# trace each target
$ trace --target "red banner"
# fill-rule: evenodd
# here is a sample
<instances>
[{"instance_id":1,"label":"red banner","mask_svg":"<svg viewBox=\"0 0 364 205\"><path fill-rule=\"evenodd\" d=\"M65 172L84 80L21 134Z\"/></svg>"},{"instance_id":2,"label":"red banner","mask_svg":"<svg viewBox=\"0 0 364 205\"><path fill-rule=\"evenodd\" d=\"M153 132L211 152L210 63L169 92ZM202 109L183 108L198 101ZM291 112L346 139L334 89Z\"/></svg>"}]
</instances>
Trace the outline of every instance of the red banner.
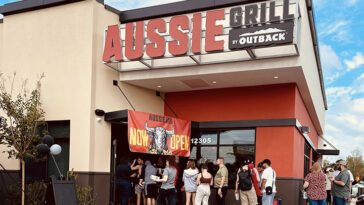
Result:
<instances>
[{"instance_id":1,"label":"red banner","mask_svg":"<svg viewBox=\"0 0 364 205\"><path fill-rule=\"evenodd\" d=\"M131 152L147 153L151 154L170 155L189 157L190 155L190 143L191 121L188 121L171 117L158 115L136 111L128 110L128 136L129 148Z\"/></svg>"}]
</instances>

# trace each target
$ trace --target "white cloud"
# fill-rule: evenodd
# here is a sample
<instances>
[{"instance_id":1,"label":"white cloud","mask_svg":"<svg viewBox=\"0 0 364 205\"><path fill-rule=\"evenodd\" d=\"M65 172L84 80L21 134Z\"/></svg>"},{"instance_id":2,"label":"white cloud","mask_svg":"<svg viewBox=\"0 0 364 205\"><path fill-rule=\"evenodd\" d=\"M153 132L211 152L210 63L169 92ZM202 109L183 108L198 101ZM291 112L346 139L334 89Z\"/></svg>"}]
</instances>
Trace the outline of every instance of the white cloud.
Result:
<instances>
[{"instance_id":1,"label":"white cloud","mask_svg":"<svg viewBox=\"0 0 364 205\"><path fill-rule=\"evenodd\" d=\"M364 64L364 57L362 53L358 52L352 59L353 60L346 60L344 61L347 67L348 72L349 71L353 69L357 68Z\"/></svg>"},{"instance_id":2,"label":"white cloud","mask_svg":"<svg viewBox=\"0 0 364 205\"><path fill-rule=\"evenodd\" d=\"M333 145L339 149L341 154L338 158L345 158L353 149L358 148L362 150L364 149L364 145L362 142L364 138L364 98L353 99L347 94L337 99L336 103L331 107L327 113L326 119L327 119L326 125L325 136Z\"/></svg>"},{"instance_id":3,"label":"white cloud","mask_svg":"<svg viewBox=\"0 0 364 205\"><path fill-rule=\"evenodd\" d=\"M348 0L348 5L353 5L357 3L359 1L357 0Z\"/></svg>"},{"instance_id":4,"label":"white cloud","mask_svg":"<svg viewBox=\"0 0 364 205\"><path fill-rule=\"evenodd\" d=\"M341 62L338 56L331 46L324 44L320 44L320 53L321 63L323 67L324 75L327 82L327 84L331 84L333 82L340 76L340 72L342 71L343 67Z\"/></svg>"},{"instance_id":5,"label":"white cloud","mask_svg":"<svg viewBox=\"0 0 364 205\"><path fill-rule=\"evenodd\" d=\"M362 143L364 138L364 96L363 98L364 90L364 81L360 78L364 78L364 72L363 74L347 86L327 87L326 91L329 109L326 113L326 119L325 138L329 140L332 144L340 150L340 156L326 158L333 161L339 158L346 158L354 148L358 148L364 151L364 143Z\"/></svg>"},{"instance_id":6,"label":"white cloud","mask_svg":"<svg viewBox=\"0 0 364 205\"><path fill-rule=\"evenodd\" d=\"M332 97L338 97L342 96L346 94L349 94L352 89L351 87L330 87L326 89L326 92L327 96Z\"/></svg>"},{"instance_id":7,"label":"white cloud","mask_svg":"<svg viewBox=\"0 0 364 205\"><path fill-rule=\"evenodd\" d=\"M335 21L332 23L324 27L327 27L324 29L322 29L323 31L319 33L320 38L321 37L335 33L337 31L343 27L349 24L351 22L343 20L338 20L340 21Z\"/></svg>"},{"instance_id":8,"label":"white cloud","mask_svg":"<svg viewBox=\"0 0 364 205\"><path fill-rule=\"evenodd\" d=\"M358 80L364 79L364 73L362 73L358 78Z\"/></svg>"}]
</instances>

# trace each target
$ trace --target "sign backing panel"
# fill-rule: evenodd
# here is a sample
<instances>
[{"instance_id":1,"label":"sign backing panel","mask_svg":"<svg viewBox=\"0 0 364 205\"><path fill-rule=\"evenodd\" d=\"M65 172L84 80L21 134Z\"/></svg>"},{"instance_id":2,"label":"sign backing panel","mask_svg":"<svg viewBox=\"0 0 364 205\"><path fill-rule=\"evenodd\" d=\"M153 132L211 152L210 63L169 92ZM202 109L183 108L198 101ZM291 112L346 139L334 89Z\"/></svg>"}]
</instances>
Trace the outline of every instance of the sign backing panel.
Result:
<instances>
[{"instance_id":1,"label":"sign backing panel","mask_svg":"<svg viewBox=\"0 0 364 205\"><path fill-rule=\"evenodd\" d=\"M170 155L188 157L190 154L190 143L191 125L191 121L189 121L171 117L136 111L128 110L128 138L129 148L131 152L165 155Z\"/></svg>"}]
</instances>

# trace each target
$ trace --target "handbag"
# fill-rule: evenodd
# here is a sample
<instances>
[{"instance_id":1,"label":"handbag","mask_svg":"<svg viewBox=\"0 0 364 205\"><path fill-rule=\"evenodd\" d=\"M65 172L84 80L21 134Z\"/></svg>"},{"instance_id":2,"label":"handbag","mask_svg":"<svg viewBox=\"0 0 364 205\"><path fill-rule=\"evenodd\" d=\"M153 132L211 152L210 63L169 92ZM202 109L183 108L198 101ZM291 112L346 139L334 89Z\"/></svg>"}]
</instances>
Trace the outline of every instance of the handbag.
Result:
<instances>
[{"instance_id":1,"label":"handbag","mask_svg":"<svg viewBox=\"0 0 364 205\"><path fill-rule=\"evenodd\" d=\"M275 176L275 172L273 169L273 175L272 186L267 186L265 187L266 195L271 195L273 193L273 189L275 180L274 181Z\"/></svg>"}]
</instances>

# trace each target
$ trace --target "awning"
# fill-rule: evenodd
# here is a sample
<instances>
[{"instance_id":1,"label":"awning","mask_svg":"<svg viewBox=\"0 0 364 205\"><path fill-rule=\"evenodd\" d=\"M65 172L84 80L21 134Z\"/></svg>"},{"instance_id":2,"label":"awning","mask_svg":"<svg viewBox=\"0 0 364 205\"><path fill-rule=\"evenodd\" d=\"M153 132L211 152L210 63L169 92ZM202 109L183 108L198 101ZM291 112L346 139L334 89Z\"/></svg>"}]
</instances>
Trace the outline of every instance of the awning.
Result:
<instances>
[{"instance_id":1,"label":"awning","mask_svg":"<svg viewBox=\"0 0 364 205\"><path fill-rule=\"evenodd\" d=\"M323 155L338 155L340 154L340 150L336 150L324 149L318 149L316 150L318 154Z\"/></svg>"}]
</instances>

